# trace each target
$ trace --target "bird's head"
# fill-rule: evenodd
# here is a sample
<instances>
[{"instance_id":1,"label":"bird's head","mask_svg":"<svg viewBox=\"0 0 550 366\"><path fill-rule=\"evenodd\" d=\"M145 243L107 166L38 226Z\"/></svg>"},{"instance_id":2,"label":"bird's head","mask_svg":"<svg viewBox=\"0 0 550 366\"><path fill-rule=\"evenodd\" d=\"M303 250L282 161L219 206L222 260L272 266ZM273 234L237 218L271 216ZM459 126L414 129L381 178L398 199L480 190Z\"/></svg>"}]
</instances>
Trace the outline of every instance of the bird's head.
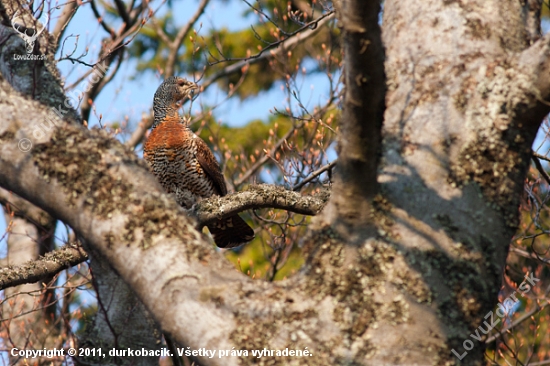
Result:
<instances>
[{"instance_id":1,"label":"bird's head","mask_svg":"<svg viewBox=\"0 0 550 366\"><path fill-rule=\"evenodd\" d=\"M173 76L168 78L160 85L155 94L155 101L162 101L166 104L170 105L173 104L177 104L183 101L187 98L192 100L196 95L199 89L198 84L181 77Z\"/></svg>"},{"instance_id":2,"label":"bird's head","mask_svg":"<svg viewBox=\"0 0 550 366\"><path fill-rule=\"evenodd\" d=\"M167 118L171 118L178 119L177 110L186 99L192 100L197 95L199 88L197 84L182 77L173 76L168 78L160 85L155 93L153 106L155 117L155 121L154 126Z\"/></svg>"}]
</instances>

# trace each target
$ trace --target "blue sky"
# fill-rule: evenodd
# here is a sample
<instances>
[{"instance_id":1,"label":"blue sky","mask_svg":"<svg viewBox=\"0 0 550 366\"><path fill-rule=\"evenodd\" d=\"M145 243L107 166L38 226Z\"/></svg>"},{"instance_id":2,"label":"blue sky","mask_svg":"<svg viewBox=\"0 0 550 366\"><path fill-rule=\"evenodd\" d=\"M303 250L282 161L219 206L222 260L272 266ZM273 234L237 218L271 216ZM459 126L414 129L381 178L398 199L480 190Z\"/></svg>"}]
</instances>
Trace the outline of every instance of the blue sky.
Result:
<instances>
[{"instance_id":1,"label":"blue sky","mask_svg":"<svg viewBox=\"0 0 550 366\"><path fill-rule=\"evenodd\" d=\"M132 121L139 121L141 114L151 108L154 93L161 80L159 76L148 72L133 80L129 79L136 74L134 62L128 62L95 101L97 114L102 114L104 122L120 119L127 115ZM242 102L235 97L218 106L215 112L219 122L233 126L241 126L255 119L265 119L273 107L282 108L285 104L285 96L277 86L271 90ZM226 1L212 1L197 23L196 29L205 34L215 24L217 29L225 27L231 30L250 29L250 25L254 23L254 19L249 15L247 20L241 15L249 8L244 2L237 0ZM97 54L98 45L104 34L88 7L78 10L76 17L67 30L65 36L80 35L75 54L80 56L89 45L89 56L84 58L92 64ZM304 88L304 100L315 102L322 101L322 90L326 90L327 83L322 75L308 77L308 88ZM67 77L65 85L70 85L89 69L85 65L74 64L66 60L57 64L63 75ZM183 15L181 25L191 16L197 7L198 1L174 1L173 14ZM216 106L225 99L226 94L213 85L197 101ZM74 50L75 38L71 37L66 43L65 52ZM97 118L90 117L90 125L97 123ZM161 14L168 8L165 4L157 14ZM161 2L155 1L152 6L155 10ZM197 113L200 103L195 103L195 111Z\"/></svg>"},{"instance_id":2,"label":"blue sky","mask_svg":"<svg viewBox=\"0 0 550 366\"><path fill-rule=\"evenodd\" d=\"M150 110L154 93L161 80L158 76L149 72L134 80L130 78L135 75L135 62L127 62L114 79L105 89L96 100L96 114L102 114L104 124L127 116L134 122L138 121L142 113ZM278 85L269 91L261 93L256 97L242 102L235 97L223 103L214 112L220 122L233 126L240 126L254 119L265 119L269 114L269 110L275 107L282 109L287 105L286 96ZM88 62L95 62L100 41L104 36L103 31L94 18L88 4L79 9L75 18L70 24L65 34L67 38L66 50L75 47L77 56L89 46ZM202 32L206 32L215 24L217 28L225 27L231 30L250 29L250 24L255 23L253 18L246 19L241 16L247 8L246 4L239 0L222 1L213 0L198 23L202 23ZM323 75L314 75L300 81L303 100L311 107L326 100L327 80ZM61 61L58 66L68 85L88 71L87 67L67 61ZM173 12L181 17L181 25L192 15L198 3L196 0L184 1L175 1ZM199 103L194 103L194 111L198 112L200 101L209 105L217 104L225 99L225 94L214 86L199 97ZM66 233L62 224L56 233L61 243ZM0 243L0 258L6 254L5 240ZM6 228L4 220L0 218L0 236L4 233ZM58 14L54 11L50 21L50 29L54 25ZM542 23L546 33L550 27L550 22L546 21ZM543 136L540 132L534 146L539 146ZM90 125L97 124L97 118L91 116ZM539 151L542 155L548 151L545 145ZM160 1L153 1L153 8L159 7ZM166 8L165 4L159 13L163 14ZM52 5L64 4L60 0Z\"/></svg>"},{"instance_id":3,"label":"blue sky","mask_svg":"<svg viewBox=\"0 0 550 366\"><path fill-rule=\"evenodd\" d=\"M135 68L137 64L133 61L127 63L112 82L105 89L96 100L97 114L102 113L105 122L120 119L126 116L135 121L139 120L142 112L150 110L154 93L161 80L159 76L148 72L132 80L136 73ZM75 55L82 54L86 46L90 45L90 57L86 57L89 62L94 62L99 46L99 42L104 35L88 6L77 12L77 18L71 24L65 35L81 35ZM248 25L241 20L241 15L246 8L245 4L237 1L225 2L213 1L204 15L200 18L196 28L202 23L202 31L206 32L212 23L231 29L240 29ZM74 65L68 61L61 61L58 66L64 75L68 75L66 84L69 85L89 69L83 65ZM173 13L185 15L181 21L182 25L192 15L199 1L175 1ZM262 109L240 108L243 117L250 119L262 117ZM211 103L216 103L216 99L223 98L223 94L210 91L206 95ZM160 7L158 14L164 14L168 6L165 4ZM234 121L223 121L232 124L237 123L244 124L234 117ZM97 118L91 117L89 122L92 126L97 122ZM240 107L236 101L231 101L233 109ZM157 1L151 6L155 9L160 6L161 2ZM232 115L227 112L226 116Z\"/></svg>"},{"instance_id":4,"label":"blue sky","mask_svg":"<svg viewBox=\"0 0 550 366\"><path fill-rule=\"evenodd\" d=\"M112 82L106 87L95 101L95 111L90 118L90 126L97 125L100 113L103 124L123 120L126 115L132 124L139 121L143 112L149 112L152 106L153 95L162 80L160 76L148 72L134 79L136 62L132 61L125 63ZM193 105L192 113L199 113L201 103L211 106L217 105L214 114L218 122L232 126L241 126L255 119L266 119L274 107L283 110L289 104L279 83L269 91L263 92L257 96L241 102L237 97L225 100L226 94L214 85L200 95ZM65 41L63 49L57 55L58 59L74 50L73 58L87 52L83 60L91 64L96 61L100 43L105 34L93 15L89 5L84 5L79 9L64 34ZM230 30L250 29L250 25L255 23L254 15L242 16L248 7L242 0L212 0L194 28L205 34L216 25L217 29L225 27ZM309 109L326 101L328 86L327 77L321 74L298 78L302 100ZM58 65L67 86L71 85L90 69L86 66L63 59ZM198 5L199 0L181 1L175 0L173 4L173 13L178 14L181 26L191 17ZM52 30L61 11L54 8L65 1L57 0L51 4L49 27ZM159 0L155 0L151 5L153 9L159 8L158 15L165 13L168 7ZM5 240L0 243L0 258L6 254L6 245ZM57 235L60 243L65 238L65 230L58 229ZM6 228L4 220L0 218L0 236L4 233ZM85 90L85 81L76 86L75 90ZM41 16L40 21L47 21L46 16Z\"/></svg>"},{"instance_id":5,"label":"blue sky","mask_svg":"<svg viewBox=\"0 0 550 366\"><path fill-rule=\"evenodd\" d=\"M148 72L137 78L132 79L135 74L136 62L126 62L113 81L106 87L95 101L95 113L90 118L90 127L98 123L97 115L102 114L102 124L123 120L126 115L134 123L139 121L143 112L149 112L152 106L153 95L161 81L159 75ZM214 112L218 122L234 126L241 126L255 119L266 119L274 107L283 110L289 104L280 84L276 85L270 91L264 92L255 97L241 102L237 97L224 101L227 95L214 85L198 97L198 102L193 103L193 112L199 112L201 103L209 105L219 105ZM74 51L75 57L85 52L87 46L89 55L83 58L88 63L96 62L100 41L106 35L94 17L88 4L80 8L65 33L66 42L63 49L65 53ZM218 29L224 27L230 30L249 29L256 19L242 17L248 6L240 0L227 1L213 0L197 24L205 34L215 24ZM328 82L325 75L310 75L306 77L299 77L296 84L299 85L302 101L309 109L327 100ZM65 60L60 62L58 66L67 86L72 84L88 71L88 67ZM198 4L198 0L182 1L175 0L173 4L173 12L181 17L181 25L193 14ZM66 238L65 226L60 223L56 232L57 244L62 245ZM0 242L0 257L5 257L8 251L5 239ZM52 29L59 14L55 9L50 17L49 28ZM5 233L6 225L3 215L0 219L0 237ZM56 0L52 7L64 4L64 1ZM152 2L153 8L157 8L161 2L157 0ZM86 85L82 82L75 89L83 90ZM88 303L95 301L88 295L84 295ZM161 14L167 10L164 4L159 13ZM44 16L39 20L46 21ZM61 52L56 58L62 57Z\"/></svg>"},{"instance_id":6,"label":"blue sky","mask_svg":"<svg viewBox=\"0 0 550 366\"><path fill-rule=\"evenodd\" d=\"M135 61L126 63L114 79L105 89L96 100L96 115L102 114L104 123L122 119L127 115L131 122L139 121L141 114L150 110L154 93L161 80L160 76L148 72L138 78L132 79L135 74ZM257 96L241 102L238 98L233 98L220 104L214 112L219 122L233 126L241 126L255 119L265 119L273 107L283 109L288 103L279 85L277 85L269 91L261 93ZM78 11L65 33L65 52L76 48L75 56L81 54L89 47L88 56L84 58L92 64L96 59L99 43L105 34L93 16L89 5L84 5ZM242 15L249 8L242 0L231 0L227 1L213 0L197 23L196 28L206 33L215 24L217 29L224 27L231 30L250 29L250 25L254 23L254 14L245 19ZM302 98L309 108L326 100L327 81L324 75L313 75L297 82L301 87ZM66 80L66 85L70 85L88 70L86 66L65 61L61 61L58 66ZM193 111L198 113L201 102L210 105L217 105L225 99L226 94L214 85L198 97L198 103L194 103ZM175 0L173 4L173 12L181 18L181 24L191 17L197 6L198 0L184 1ZM542 128L533 147L541 147L538 153L545 154L548 149L546 145L541 143L545 137ZM167 11L167 5L158 0L151 3L154 9L160 8L158 14L162 14ZM49 28L53 28L60 11L54 9L50 16ZM544 34L550 29L550 23L547 19L543 21ZM5 242L0 242L0 257L5 253ZM5 221L0 219L0 235L5 229ZM97 124L97 117L91 116L90 125ZM62 0L56 0L51 7L64 4ZM82 82L77 88L84 88ZM41 20L46 20L44 15Z\"/></svg>"}]
</instances>

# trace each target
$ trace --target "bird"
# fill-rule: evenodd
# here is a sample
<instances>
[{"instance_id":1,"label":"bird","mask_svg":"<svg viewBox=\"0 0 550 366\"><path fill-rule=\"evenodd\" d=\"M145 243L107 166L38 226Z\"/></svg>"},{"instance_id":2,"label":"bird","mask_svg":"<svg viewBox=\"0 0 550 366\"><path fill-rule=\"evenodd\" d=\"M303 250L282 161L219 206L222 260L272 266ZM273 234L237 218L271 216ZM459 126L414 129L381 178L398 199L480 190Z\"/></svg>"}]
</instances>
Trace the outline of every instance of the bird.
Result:
<instances>
[{"instance_id":1,"label":"bird","mask_svg":"<svg viewBox=\"0 0 550 366\"><path fill-rule=\"evenodd\" d=\"M197 203L212 196L224 196L228 193L225 180L219 164L207 144L191 130L188 123L180 118L178 110L186 99L192 100L200 88L197 84L182 77L174 76L165 79L155 92L153 104L154 120L151 131L144 144L144 157L153 173L159 181L166 192L174 195L177 203L186 209L190 209ZM224 219L218 220L207 225L216 245L221 248L234 248L252 240L255 236L254 230L237 214Z\"/></svg>"}]
</instances>

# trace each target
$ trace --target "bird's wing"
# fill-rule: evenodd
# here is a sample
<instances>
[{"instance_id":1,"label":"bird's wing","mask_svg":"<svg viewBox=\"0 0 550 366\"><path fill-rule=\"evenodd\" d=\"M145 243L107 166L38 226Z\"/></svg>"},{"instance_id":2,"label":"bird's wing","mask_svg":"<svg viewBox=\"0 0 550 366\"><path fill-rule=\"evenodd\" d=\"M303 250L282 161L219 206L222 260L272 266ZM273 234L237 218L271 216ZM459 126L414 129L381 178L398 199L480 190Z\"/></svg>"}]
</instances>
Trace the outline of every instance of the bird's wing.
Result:
<instances>
[{"instance_id":1,"label":"bird's wing","mask_svg":"<svg viewBox=\"0 0 550 366\"><path fill-rule=\"evenodd\" d=\"M201 138L197 138L197 154L196 158L202 168L209 177L213 182L220 196L225 196L227 193L227 189L224 178L219 165L213 154L205 142Z\"/></svg>"}]
</instances>

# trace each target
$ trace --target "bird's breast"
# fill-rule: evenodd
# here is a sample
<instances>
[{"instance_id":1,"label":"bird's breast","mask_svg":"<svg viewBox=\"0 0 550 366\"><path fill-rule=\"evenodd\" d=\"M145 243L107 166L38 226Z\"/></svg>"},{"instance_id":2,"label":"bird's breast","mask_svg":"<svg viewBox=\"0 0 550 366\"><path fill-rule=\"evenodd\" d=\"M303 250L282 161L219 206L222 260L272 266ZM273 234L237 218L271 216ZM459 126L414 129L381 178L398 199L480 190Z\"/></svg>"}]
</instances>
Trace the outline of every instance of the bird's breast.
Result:
<instances>
[{"instance_id":1,"label":"bird's breast","mask_svg":"<svg viewBox=\"0 0 550 366\"><path fill-rule=\"evenodd\" d=\"M216 193L213 183L202 168L197 159L197 152L198 148L197 141L198 137L186 127L178 123L162 123L152 130L144 146L144 157L149 164L152 171L167 192L175 194L178 202L183 206L189 208L201 199L209 197Z\"/></svg>"}]
</instances>

